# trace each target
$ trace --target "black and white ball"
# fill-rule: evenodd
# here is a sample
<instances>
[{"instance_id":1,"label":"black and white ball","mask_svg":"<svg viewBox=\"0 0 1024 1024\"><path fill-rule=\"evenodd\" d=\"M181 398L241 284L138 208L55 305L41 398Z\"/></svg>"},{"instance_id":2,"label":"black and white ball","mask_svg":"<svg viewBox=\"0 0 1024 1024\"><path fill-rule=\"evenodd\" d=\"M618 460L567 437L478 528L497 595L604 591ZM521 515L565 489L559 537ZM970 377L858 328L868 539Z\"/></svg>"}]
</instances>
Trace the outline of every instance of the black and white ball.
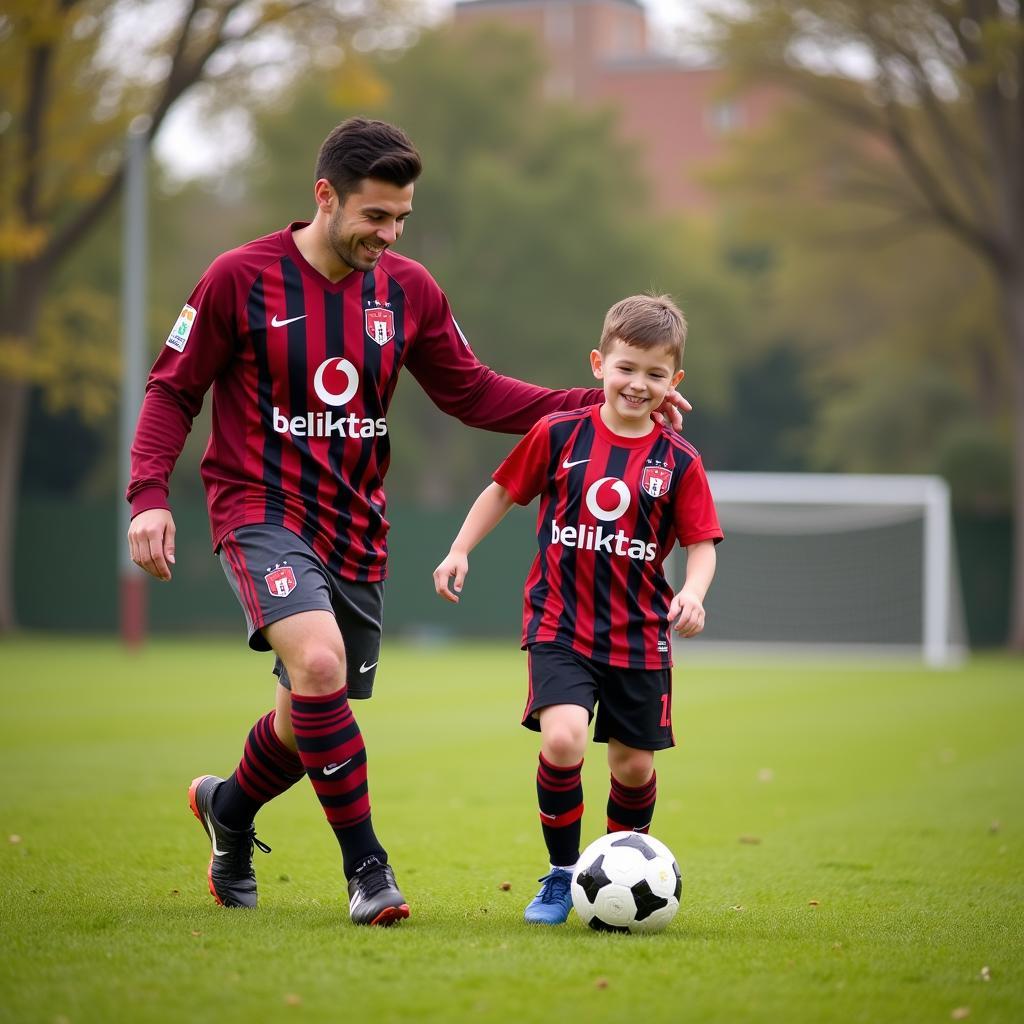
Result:
<instances>
[{"instance_id":1,"label":"black and white ball","mask_svg":"<svg viewBox=\"0 0 1024 1024\"><path fill-rule=\"evenodd\" d=\"M595 930L621 932L659 932L669 924L678 911L682 885L678 864L667 846L653 837L635 832L616 832L599 837L584 850L573 873L571 891L574 908L582 920Z\"/></svg>"}]
</instances>

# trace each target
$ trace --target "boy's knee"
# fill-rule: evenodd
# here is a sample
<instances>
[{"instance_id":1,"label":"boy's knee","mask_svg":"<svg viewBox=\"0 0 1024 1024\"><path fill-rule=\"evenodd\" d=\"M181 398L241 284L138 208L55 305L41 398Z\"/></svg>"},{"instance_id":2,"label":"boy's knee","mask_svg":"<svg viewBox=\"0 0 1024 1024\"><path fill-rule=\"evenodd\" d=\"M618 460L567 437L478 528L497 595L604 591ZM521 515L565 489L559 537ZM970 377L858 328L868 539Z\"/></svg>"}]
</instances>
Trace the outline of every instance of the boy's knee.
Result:
<instances>
[{"instance_id":1,"label":"boy's knee","mask_svg":"<svg viewBox=\"0 0 1024 1024\"><path fill-rule=\"evenodd\" d=\"M650 780L654 769L654 758L650 751L633 750L628 752L621 752L612 760L611 769L612 773L618 782L625 786L632 788L643 786Z\"/></svg>"},{"instance_id":2,"label":"boy's knee","mask_svg":"<svg viewBox=\"0 0 1024 1024\"><path fill-rule=\"evenodd\" d=\"M585 751L586 739L586 730L575 730L570 726L559 725L545 733L544 744L546 754L556 765L565 766L577 763L582 758Z\"/></svg>"}]
</instances>

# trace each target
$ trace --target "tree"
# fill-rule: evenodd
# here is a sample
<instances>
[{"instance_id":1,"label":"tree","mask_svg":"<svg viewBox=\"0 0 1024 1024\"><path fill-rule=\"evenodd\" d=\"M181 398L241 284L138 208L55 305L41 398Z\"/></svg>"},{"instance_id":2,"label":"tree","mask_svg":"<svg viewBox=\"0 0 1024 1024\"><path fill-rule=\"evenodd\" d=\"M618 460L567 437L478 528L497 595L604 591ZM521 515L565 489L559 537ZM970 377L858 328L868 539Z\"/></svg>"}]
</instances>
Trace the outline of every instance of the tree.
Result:
<instances>
[{"instance_id":1,"label":"tree","mask_svg":"<svg viewBox=\"0 0 1024 1024\"><path fill-rule=\"evenodd\" d=\"M13 522L19 482L29 393L32 385L59 387L64 377L51 369L71 357L82 360L66 323L98 314L93 294L80 290L54 296L50 291L58 271L104 218L120 192L124 175L123 138L130 123L152 141L177 101L203 87L229 93L241 107L266 94L275 76L287 78L290 68L306 69L321 54L337 57L343 43L370 12L381 13L382 3L370 0L182 0L175 4L138 0L11 0L0 15L0 532L0 632L11 628L15 621L12 593ZM86 354L116 364L110 351ZM101 312L111 337L109 308ZM64 346L56 357L52 346Z\"/></svg>"},{"instance_id":2,"label":"tree","mask_svg":"<svg viewBox=\"0 0 1024 1024\"><path fill-rule=\"evenodd\" d=\"M991 280L1000 317L1011 386L1015 538L1010 646L1024 652L1024 66L1024 10L1019 0L748 0L738 16L717 16L717 50L741 81L771 81L827 113L831 123L859 136L845 162L814 166L808 194L836 196L872 210L871 236L875 243L925 228L938 229L981 263Z\"/></svg>"}]
</instances>

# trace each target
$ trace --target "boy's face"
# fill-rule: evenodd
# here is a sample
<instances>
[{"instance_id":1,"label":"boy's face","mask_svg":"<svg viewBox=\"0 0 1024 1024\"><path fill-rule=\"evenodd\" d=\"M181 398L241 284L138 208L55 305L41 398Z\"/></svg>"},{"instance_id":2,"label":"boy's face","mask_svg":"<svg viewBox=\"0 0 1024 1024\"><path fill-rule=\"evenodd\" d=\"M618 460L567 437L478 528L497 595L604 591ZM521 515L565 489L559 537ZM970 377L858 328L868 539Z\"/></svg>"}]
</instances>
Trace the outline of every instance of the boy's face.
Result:
<instances>
[{"instance_id":1,"label":"boy's face","mask_svg":"<svg viewBox=\"0 0 1024 1024\"><path fill-rule=\"evenodd\" d=\"M603 382L605 402L609 412L625 426L635 425L647 419L661 405L668 390L678 384L684 377L683 371L675 369L674 360L667 347L643 349L615 339L604 356L596 349L591 352L591 363L594 376Z\"/></svg>"}]
</instances>

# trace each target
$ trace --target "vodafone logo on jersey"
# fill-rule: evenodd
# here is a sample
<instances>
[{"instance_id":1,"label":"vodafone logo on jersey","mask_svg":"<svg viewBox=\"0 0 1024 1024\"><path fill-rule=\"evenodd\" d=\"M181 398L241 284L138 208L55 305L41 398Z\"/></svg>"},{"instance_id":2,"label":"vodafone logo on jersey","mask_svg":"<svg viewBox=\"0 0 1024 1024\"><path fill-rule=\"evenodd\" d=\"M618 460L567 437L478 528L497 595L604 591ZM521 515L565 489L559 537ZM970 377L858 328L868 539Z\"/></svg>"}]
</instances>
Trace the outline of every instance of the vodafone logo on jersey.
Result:
<instances>
[{"instance_id":1,"label":"vodafone logo on jersey","mask_svg":"<svg viewBox=\"0 0 1024 1024\"><path fill-rule=\"evenodd\" d=\"M348 415L336 414L333 410L344 406L358 393L360 382L359 372L352 362L344 358L333 357L325 360L317 367L313 375L312 386L314 394L328 408L322 412L309 411L305 415L289 417L276 405L273 410L273 428L277 433L300 437L333 437L370 438L384 435L388 432L385 418L361 418L352 413Z\"/></svg>"},{"instance_id":2,"label":"vodafone logo on jersey","mask_svg":"<svg viewBox=\"0 0 1024 1024\"><path fill-rule=\"evenodd\" d=\"M359 386L359 375L355 367L349 360L342 358L330 358L321 363L314 374L313 385L316 394L324 404L333 407L343 406L352 398Z\"/></svg>"},{"instance_id":3,"label":"vodafone logo on jersey","mask_svg":"<svg viewBox=\"0 0 1024 1024\"><path fill-rule=\"evenodd\" d=\"M657 555L657 545L653 542L646 543L630 537L621 529L614 532L607 531L600 523L612 522L620 518L630 506L631 496L628 488L623 480L612 477L604 477L595 481L587 488L584 499L586 508L595 519L599 520L599 525L560 526L555 518L551 520L551 544L645 561L653 561Z\"/></svg>"},{"instance_id":4,"label":"vodafone logo on jersey","mask_svg":"<svg viewBox=\"0 0 1024 1024\"><path fill-rule=\"evenodd\" d=\"M602 521L615 521L629 508L630 496L627 486L620 478L603 477L595 482L586 490L585 501L588 511L596 518Z\"/></svg>"}]
</instances>

